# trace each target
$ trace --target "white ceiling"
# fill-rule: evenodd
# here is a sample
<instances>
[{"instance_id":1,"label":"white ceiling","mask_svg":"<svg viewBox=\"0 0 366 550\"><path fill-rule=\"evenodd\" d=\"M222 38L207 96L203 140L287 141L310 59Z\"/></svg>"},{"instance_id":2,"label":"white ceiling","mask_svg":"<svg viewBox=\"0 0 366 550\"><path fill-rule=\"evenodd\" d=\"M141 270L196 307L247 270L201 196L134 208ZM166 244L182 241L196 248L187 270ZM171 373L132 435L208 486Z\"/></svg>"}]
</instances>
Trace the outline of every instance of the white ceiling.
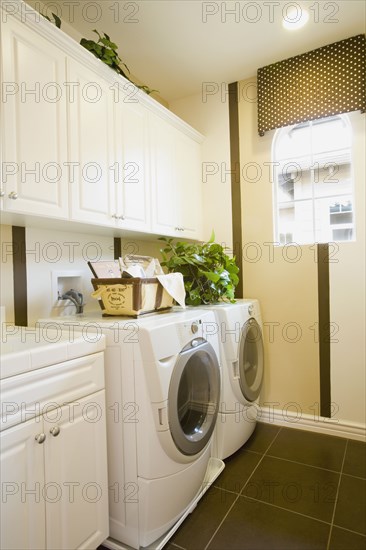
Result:
<instances>
[{"instance_id":1,"label":"white ceiling","mask_svg":"<svg viewBox=\"0 0 366 550\"><path fill-rule=\"evenodd\" d=\"M362 0L339 0L333 1L317 0L290 2L276 0L236 1L171 0L83 0L76 2L61 0L44 0L46 4L57 4L62 12L62 17L87 38L93 38L93 28L110 35L111 39L118 44L121 58L142 82L159 91L161 96L169 101L201 92L203 83L229 83L255 75L258 68L263 66L360 33L365 33L366 21L366 2ZM282 11L287 10L293 4L310 8L310 19L306 26L297 31L286 31L282 26ZM74 4L74 16L71 22L70 17L70 4Z\"/></svg>"}]
</instances>

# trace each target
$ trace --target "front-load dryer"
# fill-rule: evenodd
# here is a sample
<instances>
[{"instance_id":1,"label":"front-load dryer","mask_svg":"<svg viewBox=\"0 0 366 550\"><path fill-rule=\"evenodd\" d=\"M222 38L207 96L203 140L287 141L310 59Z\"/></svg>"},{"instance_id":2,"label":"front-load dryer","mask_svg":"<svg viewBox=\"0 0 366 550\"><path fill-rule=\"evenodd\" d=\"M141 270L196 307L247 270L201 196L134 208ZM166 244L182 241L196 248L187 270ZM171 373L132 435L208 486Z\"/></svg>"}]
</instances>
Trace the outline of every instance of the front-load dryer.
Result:
<instances>
[{"instance_id":1,"label":"front-load dryer","mask_svg":"<svg viewBox=\"0 0 366 550\"><path fill-rule=\"evenodd\" d=\"M75 330L82 330L87 338L97 338L98 331L106 335L105 369L106 387L110 538L103 544L110 548L123 548L125 544L135 549L150 545L174 526L201 493L209 461L212 455L212 437L219 408L221 382L218 339L211 338L209 343L205 337L205 327L215 324L214 312L206 310L175 310L171 312L148 315L139 319L90 317L57 318Z\"/></svg>"},{"instance_id":2,"label":"front-load dryer","mask_svg":"<svg viewBox=\"0 0 366 550\"><path fill-rule=\"evenodd\" d=\"M261 314L258 300L238 300L232 304L225 303L207 306L216 314L216 327L215 332L219 337L222 377L220 408L215 430L214 447L215 456L222 459L226 458L238 450L248 439L255 429L258 413L258 401L263 381L264 367L264 356Z\"/></svg>"}]
</instances>

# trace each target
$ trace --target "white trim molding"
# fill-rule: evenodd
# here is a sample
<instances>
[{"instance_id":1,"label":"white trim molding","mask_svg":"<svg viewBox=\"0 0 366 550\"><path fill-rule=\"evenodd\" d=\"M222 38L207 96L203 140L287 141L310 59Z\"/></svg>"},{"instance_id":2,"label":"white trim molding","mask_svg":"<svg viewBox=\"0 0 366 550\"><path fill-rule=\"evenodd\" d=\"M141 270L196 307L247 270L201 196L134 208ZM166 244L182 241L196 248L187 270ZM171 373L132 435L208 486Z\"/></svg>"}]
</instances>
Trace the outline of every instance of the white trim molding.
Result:
<instances>
[{"instance_id":1,"label":"white trim molding","mask_svg":"<svg viewBox=\"0 0 366 550\"><path fill-rule=\"evenodd\" d=\"M339 419L329 418L296 412L287 409L277 409L272 407L260 406L258 409L258 421L264 423L309 431L351 439L366 442L366 425L347 421Z\"/></svg>"}]
</instances>

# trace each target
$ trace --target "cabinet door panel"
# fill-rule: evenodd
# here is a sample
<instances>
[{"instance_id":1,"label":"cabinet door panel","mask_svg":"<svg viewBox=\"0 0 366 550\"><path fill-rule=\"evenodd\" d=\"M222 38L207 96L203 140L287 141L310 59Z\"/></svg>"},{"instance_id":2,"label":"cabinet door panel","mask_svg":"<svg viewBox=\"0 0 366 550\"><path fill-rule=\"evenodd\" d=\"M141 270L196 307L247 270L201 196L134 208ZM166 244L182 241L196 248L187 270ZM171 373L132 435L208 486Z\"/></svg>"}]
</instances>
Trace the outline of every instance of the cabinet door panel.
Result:
<instances>
[{"instance_id":1,"label":"cabinet door panel","mask_svg":"<svg viewBox=\"0 0 366 550\"><path fill-rule=\"evenodd\" d=\"M124 218L120 225L129 229L145 230L149 229L150 219L148 208L149 202L149 193L147 177L146 112L139 104L121 101L115 104L115 123L116 127L115 152L116 165L115 178L118 200L118 214Z\"/></svg>"},{"instance_id":2,"label":"cabinet door panel","mask_svg":"<svg viewBox=\"0 0 366 550\"><path fill-rule=\"evenodd\" d=\"M5 187L4 208L9 211L64 218L68 217L67 148L65 79L65 54L18 20L9 19L2 27L2 48L4 87L3 103L4 121L4 179ZM10 193L19 195L16 200L8 197Z\"/></svg>"},{"instance_id":3,"label":"cabinet door panel","mask_svg":"<svg viewBox=\"0 0 366 550\"><path fill-rule=\"evenodd\" d=\"M202 199L201 195L202 191L201 164L201 149L200 145L183 134L179 133L176 139L177 184L179 200L179 225L181 229L181 233L183 237L199 239L201 235Z\"/></svg>"},{"instance_id":4,"label":"cabinet door panel","mask_svg":"<svg viewBox=\"0 0 366 550\"><path fill-rule=\"evenodd\" d=\"M46 510L47 540L47 549L54 550L94 549L108 537L108 499L105 410L105 391L103 390L59 409L53 418L51 411L44 420L45 430L48 439L45 449L45 482L54 488L54 502L48 504ZM61 430L55 436L49 431L55 428Z\"/></svg>"},{"instance_id":5,"label":"cabinet door panel","mask_svg":"<svg viewBox=\"0 0 366 550\"><path fill-rule=\"evenodd\" d=\"M45 443L39 444L35 439L38 433L42 433L43 423L39 418L23 423L1 433L0 439L1 445L1 482L2 486L1 521L1 548L9 550L41 550L46 547L45 530L45 511L44 458L43 453Z\"/></svg>"},{"instance_id":6,"label":"cabinet door panel","mask_svg":"<svg viewBox=\"0 0 366 550\"><path fill-rule=\"evenodd\" d=\"M112 95L105 82L94 72L73 60L68 61L68 76L73 89L70 93L69 100L69 126L70 160L74 165L71 170L70 184L71 202L71 216L74 220L106 225L115 225L115 220L112 216L115 212L115 197L110 158L113 136L112 107Z\"/></svg>"},{"instance_id":7,"label":"cabinet door panel","mask_svg":"<svg viewBox=\"0 0 366 550\"><path fill-rule=\"evenodd\" d=\"M150 121L150 137L151 159L152 181L152 203L153 232L160 233L166 235L174 235L174 228L177 224L176 213L177 191L175 183L176 179L175 168L175 150L174 135L171 127L164 121L155 116L151 116Z\"/></svg>"}]
</instances>

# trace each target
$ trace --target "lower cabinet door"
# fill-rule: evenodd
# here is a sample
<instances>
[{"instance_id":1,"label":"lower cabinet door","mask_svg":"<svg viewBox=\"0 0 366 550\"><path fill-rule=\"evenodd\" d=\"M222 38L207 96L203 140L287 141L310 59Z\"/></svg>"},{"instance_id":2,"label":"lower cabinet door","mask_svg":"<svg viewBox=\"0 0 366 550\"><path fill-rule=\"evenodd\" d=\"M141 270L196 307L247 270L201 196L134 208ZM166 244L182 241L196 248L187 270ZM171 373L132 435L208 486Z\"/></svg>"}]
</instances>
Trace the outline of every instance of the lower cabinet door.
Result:
<instances>
[{"instance_id":1,"label":"lower cabinet door","mask_svg":"<svg viewBox=\"0 0 366 550\"><path fill-rule=\"evenodd\" d=\"M46 520L47 529L46 534L48 549L58 550L95 549L108 537L108 493L106 440L105 393L103 390L50 412L44 418L44 430L47 436L47 444L45 448L45 476L47 491Z\"/></svg>"},{"instance_id":2,"label":"lower cabinet door","mask_svg":"<svg viewBox=\"0 0 366 550\"><path fill-rule=\"evenodd\" d=\"M2 432L0 437L1 455L0 469L1 473L1 548L8 550L44 550L46 545L44 477L44 439L42 418L38 417L18 425Z\"/></svg>"}]
</instances>

